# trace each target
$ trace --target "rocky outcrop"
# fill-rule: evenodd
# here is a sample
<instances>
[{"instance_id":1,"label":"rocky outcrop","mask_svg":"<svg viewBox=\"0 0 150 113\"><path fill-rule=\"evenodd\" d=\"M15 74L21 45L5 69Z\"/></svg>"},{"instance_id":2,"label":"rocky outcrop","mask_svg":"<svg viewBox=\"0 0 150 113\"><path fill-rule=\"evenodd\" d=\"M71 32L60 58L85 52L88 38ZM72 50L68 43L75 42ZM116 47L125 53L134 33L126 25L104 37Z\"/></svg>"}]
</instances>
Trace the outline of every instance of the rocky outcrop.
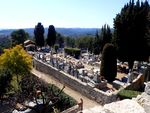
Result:
<instances>
[{"instance_id":1,"label":"rocky outcrop","mask_svg":"<svg viewBox=\"0 0 150 113\"><path fill-rule=\"evenodd\" d=\"M98 110L97 107L88 110L84 110L83 113L146 113L143 107L139 105L136 101L127 99L120 101L111 103L109 104L104 105L104 107Z\"/></svg>"},{"instance_id":2,"label":"rocky outcrop","mask_svg":"<svg viewBox=\"0 0 150 113\"><path fill-rule=\"evenodd\" d=\"M144 109L146 113L150 113L150 95L148 95L148 94L144 92L145 93L141 93L143 94L137 96L137 98L132 99L134 100L141 105Z\"/></svg>"},{"instance_id":3,"label":"rocky outcrop","mask_svg":"<svg viewBox=\"0 0 150 113\"><path fill-rule=\"evenodd\" d=\"M145 93L144 91L141 95L139 95L135 98L133 100L137 101L145 110L146 113L150 113L150 82L146 83L145 89Z\"/></svg>"},{"instance_id":4,"label":"rocky outcrop","mask_svg":"<svg viewBox=\"0 0 150 113\"><path fill-rule=\"evenodd\" d=\"M83 113L150 113L150 82L148 82L145 87L145 92L144 92L140 95L139 95L135 98L131 99L133 100L126 99L121 101L115 102L109 104L105 104L102 108L95 107L87 110L84 110Z\"/></svg>"},{"instance_id":5,"label":"rocky outcrop","mask_svg":"<svg viewBox=\"0 0 150 113\"><path fill-rule=\"evenodd\" d=\"M146 113L142 107L143 106L140 106L137 102L133 100L126 99L121 101L111 103L109 104L104 105L104 109L111 111L111 113ZM107 113L106 111L105 113Z\"/></svg>"}]
</instances>

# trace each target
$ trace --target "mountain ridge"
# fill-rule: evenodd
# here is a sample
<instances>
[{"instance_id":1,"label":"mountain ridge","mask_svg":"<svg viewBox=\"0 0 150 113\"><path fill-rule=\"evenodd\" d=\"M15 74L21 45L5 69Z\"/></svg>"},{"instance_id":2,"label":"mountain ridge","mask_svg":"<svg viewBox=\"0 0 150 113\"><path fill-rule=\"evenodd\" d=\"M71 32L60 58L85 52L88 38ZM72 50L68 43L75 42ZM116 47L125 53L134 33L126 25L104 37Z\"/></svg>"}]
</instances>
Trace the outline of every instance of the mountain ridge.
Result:
<instances>
[{"instance_id":1,"label":"mountain ridge","mask_svg":"<svg viewBox=\"0 0 150 113\"><path fill-rule=\"evenodd\" d=\"M65 36L67 36L75 38L82 36L83 36L87 35L94 36L97 30L100 32L101 28L55 28L56 31L61 34ZM18 30L16 29L1 29L0 31L0 35L4 35L9 36L11 33L12 32L15 30ZM28 32L31 37L35 36L34 35L34 28L24 28L25 31ZM45 32L44 34L46 37L48 30L48 28L45 28Z\"/></svg>"}]
</instances>

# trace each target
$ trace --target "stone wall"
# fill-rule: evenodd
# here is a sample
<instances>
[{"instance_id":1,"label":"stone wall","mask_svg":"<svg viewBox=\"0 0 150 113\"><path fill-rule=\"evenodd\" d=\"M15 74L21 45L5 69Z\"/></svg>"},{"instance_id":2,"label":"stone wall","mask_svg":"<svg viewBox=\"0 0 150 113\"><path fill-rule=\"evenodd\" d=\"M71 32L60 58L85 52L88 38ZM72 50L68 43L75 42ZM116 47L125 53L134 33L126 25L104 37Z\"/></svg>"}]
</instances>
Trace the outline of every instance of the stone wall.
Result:
<instances>
[{"instance_id":1,"label":"stone wall","mask_svg":"<svg viewBox=\"0 0 150 113\"><path fill-rule=\"evenodd\" d=\"M67 109L67 110L62 111L61 113L76 113L80 111L79 107L80 106L76 105L72 107Z\"/></svg>"},{"instance_id":2,"label":"stone wall","mask_svg":"<svg viewBox=\"0 0 150 113\"><path fill-rule=\"evenodd\" d=\"M130 82L125 88L125 89L132 90L138 90L144 87L144 78L143 74L139 74L136 79L133 80L131 84Z\"/></svg>"},{"instance_id":3,"label":"stone wall","mask_svg":"<svg viewBox=\"0 0 150 113\"><path fill-rule=\"evenodd\" d=\"M62 71L55 68L48 64L41 62L43 61L38 60L35 58L34 57L33 64L34 66L37 70L47 74L54 77L55 78L66 85L67 85L73 89L79 92L85 96L86 96L91 99L96 101L97 102L101 104L104 104L109 103L115 101L117 97L116 94L109 94L100 90L96 88L94 88L89 84L81 82L80 80Z\"/></svg>"}]
</instances>

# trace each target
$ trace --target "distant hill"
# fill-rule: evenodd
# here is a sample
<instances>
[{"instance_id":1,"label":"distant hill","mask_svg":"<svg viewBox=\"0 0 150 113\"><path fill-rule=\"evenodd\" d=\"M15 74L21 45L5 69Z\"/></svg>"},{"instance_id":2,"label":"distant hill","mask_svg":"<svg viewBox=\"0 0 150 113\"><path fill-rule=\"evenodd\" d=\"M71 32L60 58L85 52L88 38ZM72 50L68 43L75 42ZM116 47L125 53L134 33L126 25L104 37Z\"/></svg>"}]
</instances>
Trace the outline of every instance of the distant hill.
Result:
<instances>
[{"instance_id":1,"label":"distant hill","mask_svg":"<svg viewBox=\"0 0 150 113\"><path fill-rule=\"evenodd\" d=\"M100 30L100 28L55 28L57 32L61 33L62 35L71 37L75 38L86 35L94 36L97 30L101 31ZM5 30L0 30L0 35L4 35L7 36L5 35L9 36L10 35L12 31L17 30L15 29L3 29ZM27 32L28 32L31 37L35 36L34 35L34 28L25 28L27 29L23 29ZM46 37L47 33L48 28L45 28L45 35Z\"/></svg>"}]
</instances>

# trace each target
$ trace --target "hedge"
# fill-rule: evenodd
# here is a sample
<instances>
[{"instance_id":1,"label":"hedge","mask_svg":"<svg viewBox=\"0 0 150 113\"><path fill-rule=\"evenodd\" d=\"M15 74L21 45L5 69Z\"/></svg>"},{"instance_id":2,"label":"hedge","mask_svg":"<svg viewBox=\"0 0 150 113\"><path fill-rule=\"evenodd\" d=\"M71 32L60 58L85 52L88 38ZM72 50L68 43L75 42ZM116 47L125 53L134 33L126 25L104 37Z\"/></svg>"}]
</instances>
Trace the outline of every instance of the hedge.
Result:
<instances>
[{"instance_id":1,"label":"hedge","mask_svg":"<svg viewBox=\"0 0 150 113\"><path fill-rule=\"evenodd\" d=\"M80 55L81 51L80 49L76 48L64 48L65 53L74 57L78 59Z\"/></svg>"}]
</instances>

